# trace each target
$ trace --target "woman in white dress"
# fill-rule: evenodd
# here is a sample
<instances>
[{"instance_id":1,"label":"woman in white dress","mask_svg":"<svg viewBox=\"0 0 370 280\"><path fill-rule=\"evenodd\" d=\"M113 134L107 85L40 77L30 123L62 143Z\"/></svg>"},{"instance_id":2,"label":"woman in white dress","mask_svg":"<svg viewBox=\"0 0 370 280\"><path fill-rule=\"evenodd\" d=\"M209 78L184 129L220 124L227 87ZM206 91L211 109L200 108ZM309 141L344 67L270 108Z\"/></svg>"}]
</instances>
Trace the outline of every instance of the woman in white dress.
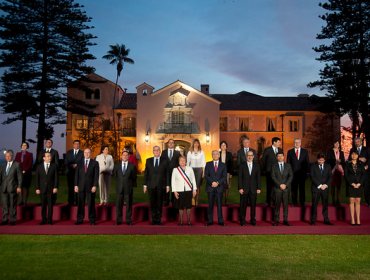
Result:
<instances>
[{"instance_id":1,"label":"woman in white dress","mask_svg":"<svg viewBox=\"0 0 370 280\"><path fill-rule=\"evenodd\" d=\"M109 197L109 192L111 181L111 176L114 166L114 162L113 158L109 153L109 147L107 146L102 146L101 150L101 154L96 157L96 160L99 164L99 181L100 205L105 205L108 203Z\"/></svg>"},{"instance_id":2,"label":"woman in white dress","mask_svg":"<svg viewBox=\"0 0 370 280\"><path fill-rule=\"evenodd\" d=\"M204 153L201 148L200 142L198 139L194 139L192 144L187 155L187 165L192 168L194 173L197 187L197 193L194 199L194 201L193 205L196 206L198 205L198 201L200 190L200 188L202 184L202 180L204 176L204 168L206 164L205 160L205 156Z\"/></svg>"},{"instance_id":3,"label":"woman in white dress","mask_svg":"<svg viewBox=\"0 0 370 280\"><path fill-rule=\"evenodd\" d=\"M190 213L192 205L192 198L196 196L197 187L195 178L194 173L192 168L186 165L186 158L183 156L179 156L179 167L173 169L171 181L172 192L174 193L174 205L179 211L179 225L183 225L183 216L184 210L186 210L187 218L187 223L190 227L191 223Z\"/></svg>"}]
</instances>

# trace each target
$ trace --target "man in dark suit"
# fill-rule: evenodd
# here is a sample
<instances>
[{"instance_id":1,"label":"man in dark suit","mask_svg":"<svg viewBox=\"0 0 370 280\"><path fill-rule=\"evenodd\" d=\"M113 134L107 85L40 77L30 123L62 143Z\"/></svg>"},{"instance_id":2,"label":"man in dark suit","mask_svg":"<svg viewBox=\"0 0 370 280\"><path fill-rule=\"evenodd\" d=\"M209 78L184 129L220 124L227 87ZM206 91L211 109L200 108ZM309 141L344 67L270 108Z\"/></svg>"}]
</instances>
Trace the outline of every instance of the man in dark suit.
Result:
<instances>
[{"instance_id":1,"label":"man in dark suit","mask_svg":"<svg viewBox=\"0 0 370 280\"><path fill-rule=\"evenodd\" d=\"M284 156L283 152L278 152L277 157L277 162L272 165L271 170L271 176L273 181L275 185L274 189L275 195L275 208L274 219L272 225L277 226L280 220L280 207L283 203L283 224L289 227L288 216L288 212L289 192L293 178L293 172L290 163L284 163Z\"/></svg>"},{"instance_id":2,"label":"man in dark suit","mask_svg":"<svg viewBox=\"0 0 370 280\"><path fill-rule=\"evenodd\" d=\"M242 148L238 150L237 155L237 164L239 167L242 163L247 161L247 156L246 156L248 151L252 151L254 155L254 160L257 161L257 154L255 150L251 148L250 147L250 139L245 135L241 138Z\"/></svg>"},{"instance_id":3,"label":"man in dark suit","mask_svg":"<svg viewBox=\"0 0 370 280\"><path fill-rule=\"evenodd\" d=\"M132 223L132 212L133 192L133 188L136 187L137 177L136 168L134 164L128 162L129 156L129 151L124 150L121 157L122 161L114 165L113 174L116 178L116 225L122 224L122 217L123 201L125 201L126 207L126 224L131 225Z\"/></svg>"},{"instance_id":4,"label":"man in dark suit","mask_svg":"<svg viewBox=\"0 0 370 280\"><path fill-rule=\"evenodd\" d=\"M12 150L8 150L5 154L5 158L6 162L1 168L0 173L0 185L2 205L2 221L1 225L4 225L10 223L10 225L15 225L17 216L17 195L21 193L22 178L22 174L19 163L13 160L14 156L14 152Z\"/></svg>"},{"instance_id":5,"label":"man in dark suit","mask_svg":"<svg viewBox=\"0 0 370 280\"><path fill-rule=\"evenodd\" d=\"M169 139L167 145L168 148L162 151L161 158L161 159L165 159L168 163L169 175L171 179L172 175L173 169L178 167L179 166L179 162L180 152L175 150L175 143L173 139ZM168 206L170 201L170 193L172 192L165 192L164 195L164 200L163 202L165 206ZM173 202L173 195L171 201Z\"/></svg>"},{"instance_id":6,"label":"man in dark suit","mask_svg":"<svg viewBox=\"0 0 370 280\"><path fill-rule=\"evenodd\" d=\"M272 140L272 146L265 148L264 153L263 151L262 162L263 168L265 172L266 178L266 204L271 207L271 202L273 202L274 191L274 185L275 185L272 179L272 166L277 163L277 154L283 152L281 148L280 149L281 143L281 139L277 137L273 137Z\"/></svg>"},{"instance_id":7,"label":"man in dark suit","mask_svg":"<svg viewBox=\"0 0 370 280\"><path fill-rule=\"evenodd\" d=\"M68 189L68 202L70 206L75 205L77 205L78 200L78 196L79 195L74 192L74 187L75 173L78 166L82 161L84 156L82 150L80 150L80 141L78 140L74 140L73 143L73 149L69 150L66 154L65 161L67 179Z\"/></svg>"},{"instance_id":8,"label":"man in dark suit","mask_svg":"<svg viewBox=\"0 0 370 280\"><path fill-rule=\"evenodd\" d=\"M246 223L246 211L248 200L250 204L250 221L253 226L257 225L256 224L256 206L257 196L261 191L261 174L259 165L253 161L254 155L252 151L247 152L247 162L243 163L239 166L238 183L238 187L240 195L240 225L245 227Z\"/></svg>"},{"instance_id":9,"label":"man in dark suit","mask_svg":"<svg viewBox=\"0 0 370 280\"><path fill-rule=\"evenodd\" d=\"M160 158L161 150L159 146L153 146L153 153L154 157L148 158L146 161L144 176L144 184L143 189L144 193L149 193L149 197L152 217L152 225L161 225L162 210L163 202L163 192L170 192L170 181L168 167L168 163L166 159Z\"/></svg>"},{"instance_id":10,"label":"man in dark suit","mask_svg":"<svg viewBox=\"0 0 370 280\"><path fill-rule=\"evenodd\" d=\"M50 152L51 156L51 163L55 163L57 166L58 168L59 164L59 155L58 151L52 148L53 144L53 140L51 139L46 139L44 144L45 148L41 151L39 153L37 159L37 164L39 164L43 163L43 159L45 151L46 152Z\"/></svg>"},{"instance_id":11,"label":"man in dark suit","mask_svg":"<svg viewBox=\"0 0 370 280\"><path fill-rule=\"evenodd\" d=\"M301 139L298 138L294 140L294 148L290 149L287 154L287 163L291 164L293 171L293 177L291 193L293 206L297 206L298 194L299 190L299 202L302 208L305 204L305 184L307 172L309 171L309 164L310 164L308 152L307 150L301 147Z\"/></svg>"},{"instance_id":12,"label":"man in dark suit","mask_svg":"<svg viewBox=\"0 0 370 280\"><path fill-rule=\"evenodd\" d=\"M355 150L358 152L359 156L359 161L360 161L364 164L365 168L365 170L367 170L365 177L364 193L364 197L367 204L370 208L370 186L369 182L370 170L368 167L368 163L370 156L370 152L368 148L364 146L363 147L363 142L362 138L358 137L356 138L355 139L355 143L354 147L352 147L349 153L349 157L348 160L351 160L350 155L353 153L351 152Z\"/></svg>"},{"instance_id":13,"label":"man in dark suit","mask_svg":"<svg viewBox=\"0 0 370 280\"><path fill-rule=\"evenodd\" d=\"M52 225L53 209L53 205L55 204L57 195L58 187L58 174L57 167L55 163L51 163L51 156L50 152L45 152L44 157L44 162L37 167L36 172L36 194L40 195L41 201L41 208L42 220L40 224L43 225L47 223Z\"/></svg>"},{"instance_id":14,"label":"man in dark suit","mask_svg":"<svg viewBox=\"0 0 370 280\"><path fill-rule=\"evenodd\" d=\"M329 221L328 212L328 207L329 187L331 180L332 174L331 170L331 166L325 162L325 154L318 154L316 163L312 164L310 172L312 181L312 198L311 219L310 224L315 226L317 215L317 209L318 203L321 197L323 207L322 212L324 219L324 224L331 225L333 224Z\"/></svg>"},{"instance_id":15,"label":"man in dark suit","mask_svg":"<svg viewBox=\"0 0 370 280\"><path fill-rule=\"evenodd\" d=\"M84 157L82 163L80 163L76 170L75 177L75 192L78 193L78 202L77 225L82 224L85 214L85 201L87 198L88 208L88 212L90 225L95 225L96 214L95 207L95 202L96 188L98 184L99 172L99 164L95 160L90 158L91 156L91 150L88 148L84 150Z\"/></svg>"},{"instance_id":16,"label":"man in dark suit","mask_svg":"<svg viewBox=\"0 0 370 280\"><path fill-rule=\"evenodd\" d=\"M224 222L222 212L222 199L223 195L224 187L227 182L227 174L226 165L219 160L220 155L218 150L213 150L212 155L213 161L207 162L205 168L206 187L206 191L208 195L208 220L207 225L213 225L213 213L214 203L215 197L217 200L218 225L224 226Z\"/></svg>"}]
</instances>

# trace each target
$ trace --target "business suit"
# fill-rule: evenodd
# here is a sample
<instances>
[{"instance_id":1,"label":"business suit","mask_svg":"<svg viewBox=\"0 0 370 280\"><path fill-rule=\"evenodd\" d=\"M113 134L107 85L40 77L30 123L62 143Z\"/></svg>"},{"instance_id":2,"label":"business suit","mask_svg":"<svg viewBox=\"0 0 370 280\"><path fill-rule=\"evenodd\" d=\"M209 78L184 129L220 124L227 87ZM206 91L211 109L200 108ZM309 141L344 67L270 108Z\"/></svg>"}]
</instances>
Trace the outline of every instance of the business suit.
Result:
<instances>
[{"instance_id":1,"label":"business suit","mask_svg":"<svg viewBox=\"0 0 370 280\"><path fill-rule=\"evenodd\" d=\"M172 176L173 169L178 167L179 166L179 162L180 152L175 150L176 149L172 149L172 156L170 159L169 150L170 149L167 149L162 151L161 158L162 159L166 160L168 163L168 169L170 179ZM164 192L164 195L163 202L165 206L168 206L170 201L170 192ZM171 199L171 200L173 204L173 195Z\"/></svg>"},{"instance_id":2,"label":"business suit","mask_svg":"<svg viewBox=\"0 0 370 280\"><path fill-rule=\"evenodd\" d=\"M123 201L125 201L126 207L126 223L131 225L132 221L132 213L133 193L133 189L137 184L137 174L135 165L127 161L125 162L121 161L115 165L113 170L113 174L116 178L116 224L122 224L122 217Z\"/></svg>"},{"instance_id":3,"label":"business suit","mask_svg":"<svg viewBox=\"0 0 370 280\"><path fill-rule=\"evenodd\" d=\"M83 156L83 151L79 149L75 156L75 151L76 150L72 149L66 153L65 162L67 179L68 189L68 201L69 205L77 205L78 200L78 196L74 191L74 183L76 170L78 165L82 162L84 155ZM74 165L77 164L76 168Z\"/></svg>"},{"instance_id":4,"label":"business suit","mask_svg":"<svg viewBox=\"0 0 370 280\"><path fill-rule=\"evenodd\" d=\"M370 206L370 191L369 176L370 171L368 168L366 173L365 171L364 178L365 176L365 182L363 186L364 192L364 197L367 204L368 205ZM365 161L367 162L363 163L365 168L369 163L370 153L368 147L362 146L359 154L359 158L362 157L363 157L367 160ZM351 155L352 151L358 149L357 147L353 147L350 151L349 155L350 155ZM349 161L351 160L349 156L348 160Z\"/></svg>"},{"instance_id":5,"label":"business suit","mask_svg":"<svg viewBox=\"0 0 370 280\"><path fill-rule=\"evenodd\" d=\"M331 183L331 169L330 164L324 163L321 171L319 163L314 163L311 167L310 171L312 183L312 199L311 218L311 222L313 225L316 221L317 215L317 206L321 197L323 207L322 212L324 218L324 222L329 223L328 212L328 204L329 188L326 188L325 190L319 189L318 186L325 184L329 187Z\"/></svg>"},{"instance_id":6,"label":"business suit","mask_svg":"<svg viewBox=\"0 0 370 280\"><path fill-rule=\"evenodd\" d=\"M159 165L155 166L154 156L146 160L145 170L144 175L144 184L148 189L151 210L152 218L152 224L161 224L162 211L163 201L163 194L166 190L166 187L170 185L170 181L169 174L168 164L167 160L163 159L159 159Z\"/></svg>"},{"instance_id":7,"label":"business suit","mask_svg":"<svg viewBox=\"0 0 370 280\"><path fill-rule=\"evenodd\" d=\"M47 223L52 224L53 210L53 206L55 203L58 195L53 193L53 189L58 187L59 182L57 166L53 163L50 163L47 173L46 172L45 164L43 163L37 167L36 172L36 189L40 191L41 205L42 223Z\"/></svg>"},{"instance_id":8,"label":"business suit","mask_svg":"<svg viewBox=\"0 0 370 280\"><path fill-rule=\"evenodd\" d=\"M283 171L281 174L280 167L280 163L278 162L271 166L271 177L274 183L275 203L275 215L274 219L275 223L279 223L280 217L280 210L281 202L283 205L283 216L284 222L288 222L288 210L289 194L293 177L293 172L290 163L283 163ZM286 189L283 190L279 188L281 184L286 184Z\"/></svg>"},{"instance_id":9,"label":"business suit","mask_svg":"<svg viewBox=\"0 0 370 280\"><path fill-rule=\"evenodd\" d=\"M216 197L217 203L218 223L223 224L224 222L222 214L222 198L227 175L226 165L219 161L218 160L217 167L217 171L215 170L214 161L206 162L205 170L206 186L206 191L208 195L208 204L209 202L208 211L208 224L213 224L213 215L214 201ZM218 182L218 187L212 187L212 182Z\"/></svg>"},{"instance_id":10,"label":"business suit","mask_svg":"<svg viewBox=\"0 0 370 280\"><path fill-rule=\"evenodd\" d=\"M246 222L245 218L247 206L249 200L250 206L250 218L251 224L255 225L256 221L256 208L257 194L257 190L260 190L261 186L261 173L259 165L251 161L251 174L249 170L248 162L244 162L239 166L238 185L238 190L243 189L243 194L240 194L240 224L245 226Z\"/></svg>"},{"instance_id":11,"label":"business suit","mask_svg":"<svg viewBox=\"0 0 370 280\"><path fill-rule=\"evenodd\" d=\"M346 184L346 196L349 197L356 198L360 198L362 197L362 193L366 182L366 173L363 162L358 161L357 166L354 166L351 161L348 161L345 166L345 171L344 169ZM352 185L353 183L362 185L359 188L355 189Z\"/></svg>"},{"instance_id":12,"label":"business suit","mask_svg":"<svg viewBox=\"0 0 370 280\"><path fill-rule=\"evenodd\" d=\"M237 162L238 168L242 163L247 161L246 155L248 151L252 151L254 155L254 161L258 162L257 161L257 154L255 150L251 148L245 149L247 148L242 148L237 151Z\"/></svg>"},{"instance_id":13,"label":"business suit","mask_svg":"<svg viewBox=\"0 0 370 280\"><path fill-rule=\"evenodd\" d=\"M288 150L287 157L287 163L291 164L293 171L293 178L291 190L292 201L293 205L297 205L298 199L298 190L299 192L299 202L302 207L305 205L305 184L307 172L309 171L309 166L310 164L308 151L303 148L299 149L298 159L296 153L296 148Z\"/></svg>"},{"instance_id":14,"label":"business suit","mask_svg":"<svg viewBox=\"0 0 370 280\"><path fill-rule=\"evenodd\" d=\"M283 152L281 148L277 148L276 147L277 151L275 154L273 147L271 146L266 148L265 147L262 158L262 162L263 170L265 171L266 179L266 204L271 207L272 201L274 204L274 192L273 194L274 187L274 183L272 179L272 166L277 163L277 159L276 157L278 153L282 153Z\"/></svg>"},{"instance_id":15,"label":"business suit","mask_svg":"<svg viewBox=\"0 0 370 280\"><path fill-rule=\"evenodd\" d=\"M26 151L21 150L23 151L17 153L14 160L20 164L20 166L22 174L22 184L21 189L22 187L21 201L19 201L19 205L26 205L28 197L29 191L30 185L31 187L32 178L33 156L33 154L25 150Z\"/></svg>"},{"instance_id":16,"label":"business suit","mask_svg":"<svg viewBox=\"0 0 370 280\"><path fill-rule=\"evenodd\" d=\"M18 162L12 161L10 169L6 173L8 162L2 165L0 175L0 180L2 204L2 223L7 223L9 220L11 224L15 224L17 216L17 188L20 188L22 184L22 173Z\"/></svg>"},{"instance_id":17,"label":"business suit","mask_svg":"<svg viewBox=\"0 0 370 280\"><path fill-rule=\"evenodd\" d=\"M95 198L96 192L92 193L92 187L98 187L99 170L99 166L97 162L93 159L89 159L89 163L85 172L85 163L86 159L84 158L82 162L79 165L76 170L75 177L75 186L78 186L78 205L77 222L78 224L82 223L85 215L85 201L87 198L88 208L88 212L90 224L95 224L96 215L95 206Z\"/></svg>"},{"instance_id":18,"label":"business suit","mask_svg":"<svg viewBox=\"0 0 370 280\"><path fill-rule=\"evenodd\" d=\"M51 159L51 163L55 163L57 166L58 168L59 164L59 155L58 151L52 148L50 148ZM43 149L43 150L39 152L37 159L37 163L39 164L43 163L43 158L45 153L47 149Z\"/></svg>"}]
</instances>

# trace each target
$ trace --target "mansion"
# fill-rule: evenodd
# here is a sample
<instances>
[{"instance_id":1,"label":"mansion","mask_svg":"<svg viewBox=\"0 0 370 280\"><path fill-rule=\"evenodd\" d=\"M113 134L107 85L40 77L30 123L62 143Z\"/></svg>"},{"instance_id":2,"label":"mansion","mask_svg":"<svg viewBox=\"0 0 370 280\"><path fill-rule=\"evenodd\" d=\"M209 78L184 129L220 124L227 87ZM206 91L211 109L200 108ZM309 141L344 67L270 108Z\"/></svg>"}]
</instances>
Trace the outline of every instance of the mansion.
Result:
<instances>
[{"instance_id":1,"label":"mansion","mask_svg":"<svg viewBox=\"0 0 370 280\"><path fill-rule=\"evenodd\" d=\"M211 151L219 148L220 141L225 140L228 144L228 150L235 155L240 146L240 136L247 135L250 139L252 148L256 149L259 157L262 153L264 148L270 145L272 137L279 137L282 141L282 147L285 152L293 146L294 138L302 138L302 146L309 149L311 161L315 160L317 151L325 151L330 148L334 139L340 139L340 118L322 112L322 105L328 98L300 94L295 97L265 97L244 91L233 94L211 94L209 85L201 85L200 89L196 89L178 80L157 90L152 86L146 83L138 85L135 93L126 93L119 85L115 94L115 83L95 74L90 74L87 81L78 81L68 86L68 97L70 102L74 99L90 106L80 111L76 110L67 113L66 142L66 150L71 149L73 140L80 139L82 147L87 146L92 147L94 156L98 154L102 144L111 145L114 138L112 132L114 122L118 133L120 151L125 145L131 145L141 161L138 168L142 171L146 158L152 156L152 146L157 145L165 150L167 141L171 138L175 140L176 148L182 151L187 151L193 139L198 138L206 155L206 160L211 160ZM113 112L116 119L113 123Z\"/></svg>"}]
</instances>

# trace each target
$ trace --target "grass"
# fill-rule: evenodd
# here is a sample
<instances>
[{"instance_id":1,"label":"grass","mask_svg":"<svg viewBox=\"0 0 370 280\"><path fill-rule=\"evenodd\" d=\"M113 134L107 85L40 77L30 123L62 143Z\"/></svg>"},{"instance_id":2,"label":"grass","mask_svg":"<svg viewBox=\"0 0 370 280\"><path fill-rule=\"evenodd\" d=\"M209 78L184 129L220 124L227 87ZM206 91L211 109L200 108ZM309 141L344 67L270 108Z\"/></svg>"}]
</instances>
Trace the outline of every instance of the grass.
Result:
<instances>
[{"instance_id":1,"label":"grass","mask_svg":"<svg viewBox=\"0 0 370 280\"><path fill-rule=\"evenodd\" d=\"M0 240L0 271L1 279L173 279L370 279L369 258L370 236L263 236L100 236L17 236L1 235Z\"/></svg>"},{"instance_id":2,"label":"grass","mask_svg":"<svg viewBox=\"0 0 370 280\"><path fill-rule=\"evenodd\" d=\"M148 202L148 198L147 195L143 194L142 188L143 184L143 175L138 175L138 181L137 183L138 187L134 189L134 203L139 202ZM67 183L66 176L62 175L60 177L60 184L58 194L57 203L67 202ZM237 181L238 179L235 175L232 179L232 186L230 190L228 201L229 204L239 204L239 194L237 188ZM35 202L40 203L40 198L35 194L35 190L34 177L33 180L30 191L29 202ZM265 177L262 177L262 192L257 199L257 203L264 203L266 198L265 181ZM311 203L311 183L310 179L306 179L306 201ZM112 178L112 182L110 190L110 202L115 202L116 195L115 192L115 180L116 179ZM204 181L201 188L200 203L207 203L207 196L205 192L205 183ZM345 187L343 183L341 190L341 202L345 203L349 200L345 196ZM96 197L96 201L99 201L99 193ZM331 197L329 200L331 204Z\"/></svg>"}]
</instances>

